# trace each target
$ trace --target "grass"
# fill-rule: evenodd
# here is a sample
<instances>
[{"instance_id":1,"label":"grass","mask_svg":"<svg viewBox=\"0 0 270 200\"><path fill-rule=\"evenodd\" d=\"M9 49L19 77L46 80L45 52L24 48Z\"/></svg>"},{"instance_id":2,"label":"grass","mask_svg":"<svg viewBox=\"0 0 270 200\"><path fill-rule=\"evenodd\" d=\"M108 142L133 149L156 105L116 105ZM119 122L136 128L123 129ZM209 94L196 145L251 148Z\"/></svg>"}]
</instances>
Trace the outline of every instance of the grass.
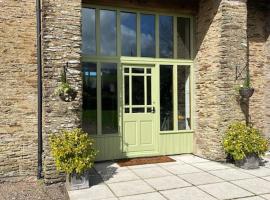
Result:
<instances>
[{"instance_id":1,"label":"grass","mask_svg":"<svg viewBox=\"0 0 270 200\"><path fill-rule=\"evenodd\" d=\"M117 111L107 110L103 110L102 113L102 125L106 127L108 126L112 126L112 125L117 127L118 116ZM87 121L91 121L93 123L97 123L97 111L95 110L85 110L87 111L83 111L83 120Z\"/></svg>"}]
</instances>

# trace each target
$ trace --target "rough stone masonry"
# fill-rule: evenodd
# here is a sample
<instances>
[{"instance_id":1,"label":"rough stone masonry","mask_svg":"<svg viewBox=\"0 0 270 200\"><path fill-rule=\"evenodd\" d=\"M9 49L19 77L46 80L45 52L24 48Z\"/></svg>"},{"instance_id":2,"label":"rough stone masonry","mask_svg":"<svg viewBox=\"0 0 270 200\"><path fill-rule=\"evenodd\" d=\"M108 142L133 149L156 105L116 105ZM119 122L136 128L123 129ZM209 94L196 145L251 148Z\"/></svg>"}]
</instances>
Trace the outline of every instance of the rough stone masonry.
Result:
<instances>
[{"instance_id":1,"label":"rough stone masonry","mask_svg":"<svg viewBox=\"0 0 270 200\"><path fill-rule=\"evenodd\" d=\"M216 160L224 160L224 154L220 142L224 132L230 122L234 120L243 120L244 116L240 108L234 86L243 82L243 76L236 80L236 69L245 71L248 65L250 69L253 85L256 91L251 102L251 118L253 123L263 130L266 135L270 136L270 66L270 36L270 10L265 1L259 0L265 9L261 9L257 1L233 0L199 0L198 7L196 28L195 87L195 141L194 153L204 157ZM0 100L0 179L7 176L35 175L37 170L37 85L35 0L0 0ZM43 107L44 175L46 183L51 183L63 180L63 177L56 172L48 145L48 136L62 128L70 129L81 125L82 83L80 57L81 35L81 10L82 2L78 0L42 0L43 77ZM66 104L53 94L60 81L61 71L68 62L68 81L79 91L75 101Z\"/></svg>"}]
</instances>

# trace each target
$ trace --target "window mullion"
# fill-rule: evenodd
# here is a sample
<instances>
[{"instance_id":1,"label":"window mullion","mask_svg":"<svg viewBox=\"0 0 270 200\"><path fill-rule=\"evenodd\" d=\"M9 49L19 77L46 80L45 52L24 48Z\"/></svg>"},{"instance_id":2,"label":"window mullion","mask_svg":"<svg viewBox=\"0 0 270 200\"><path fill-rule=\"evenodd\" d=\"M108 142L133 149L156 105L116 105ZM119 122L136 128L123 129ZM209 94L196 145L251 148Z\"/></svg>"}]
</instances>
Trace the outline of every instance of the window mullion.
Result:
<instances>
[{"instance_id":1,"label":"window mullion","mask_svg":"<svg viewBox=\"0 0 270 200\"><path fill-rule=\"evenodd\" d=\"M116 27L117 35L117 56L121 56L121 27L120 23L121 25L120 16L120 12L119 10L115 11L117 12L117 21L116 19L117 23L116 25L117 29Z\"/></svg>"},{"instance_id":2,"label":"window mullion","mask_svg":"<svg viewBox=\"0 0 270 200\"><path fill-rule=\"evenodd\" d=\"M96 47L97 53L96 51L98 58L100 55L100 9L97 8L96 11Z\"/></svg>"},{"instance_id":3,"label":"window mullion","mask_svg":"<svg viewBox=\"0 0 270 200\"><path fill-rule=\"evenodd\" d=\"M178 104L177 106L178 102L178 88L177 81L178 83L177 69L177 65L175 65L177 64L173 65L173 108L174 118L173 116L174 127L173 125L174 130L178 130Z\"/></svg>"},{"instance_id":4,"label":"window mullion","mask_svg":"<svg viewBox=\"0 0 270 200\"><path fill-rule=\"evenodd\" d=\"M160 52L159 43L160 39L159 32L159 16L157 13L155 16L155 25L156 39L156 46L155 44L156 48L156 58L159 58L160 57L160 53L159 50Z\"/></svg>"},{"instance_id":5,"label":"window mullion","mask_svg":"<svg viewBox=\"0 0 270 200\"><path fill-rule=\"evenodd\" d=\"M129 106L131 110L132 108L132 88L133 90L132 83L132 78L131 71L133 69L129 67ZM130 112L131 114L131 111Z\"/></svg>"},{"instance_id":6,"label":"window mullion","mask_svg":"<svg viewBox=\"0 0 270 200\"><path fill-rule=\"evenodd\" d=\"M124 74L122 79L121 77L123 76L121 76L122 72L121 64L119 61L117 64L117 106L118 116L120 116L118 122L118 133L122 133L121 132L122 123L121 125L122 114L123 112L121 111L124 111L124 101L125 100L121 99L122 94L124 94L125 90L124 92L124 87L121 87L121 86L124 81ZM121 91L121 88L123 88L123 91Z\"/></svg>"},{"instance_id":7,"label":"window mullion","mask_svg":"<svg viewBox=\"0 0 270 200\"><path fill-rule=\"evenodd\" d=\"M101 63L98 63L97 66L97 135L102 135L102 98L101 93L102 87L101 80L102 82L101 77L102 79L101 74Z\"/></svg>"},{"instance_id":8,"label":"window mullion","mask_svg":"<svg viewBox=\"0 0 270 200\"><path fill-rule=\"evenodd\" d=\"M147 82L146 69L144 69L144 111L147 112L147 108L146 110L147 104L147 92L148 94L147 87Z\"/></svg>"},{"instance_id":9,"label":"window mullion","mask_svg":"<svg viewBox=\"0 0 270 200\"><path fill-rule=\"evenodd\" d=\"M190 17L190 44L191 58L192 60L194 57L194 38L195 40L194 35L194 18Z\"/></svg>"}]
</instances>

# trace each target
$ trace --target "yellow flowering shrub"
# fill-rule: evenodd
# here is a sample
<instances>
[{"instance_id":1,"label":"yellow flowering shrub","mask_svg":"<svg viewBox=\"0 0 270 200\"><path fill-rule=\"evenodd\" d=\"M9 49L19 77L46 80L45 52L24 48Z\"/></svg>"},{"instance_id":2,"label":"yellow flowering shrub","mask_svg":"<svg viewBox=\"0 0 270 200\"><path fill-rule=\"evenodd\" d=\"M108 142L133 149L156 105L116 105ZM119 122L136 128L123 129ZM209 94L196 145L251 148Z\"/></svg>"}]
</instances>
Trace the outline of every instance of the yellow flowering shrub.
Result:
<instances>
[{"instance_id":1,"label":"yellow flowering shrub","mask_svg":"<svg viewBox=\"0 0 270 200\"><path fill-rule=\"evenodd\" d=\"M54 158L57 170L66 172L68 174L75 173L80 174L93 166L94 162L97 152L94 147L94 141L81 129L74 129L70 131L66 130L62 130L60 133L52 135L50 138L51 151Z\"/></svg>"},{"instance_id":2,"label":"yellow flowering shrub","mask_svg":"<svg viewBox=\"0 0 270 200\"><path fill-rule=\"evenodd\" d=\"M225 133L225 135L222 142L226 153L231 155L234 159L235 160L241 160L247 156L248 154L252 154L253 153L259 156L261 156L267 151L269 143L269 141L263 137L259 130L250 126L246 126L246 124L241 122L236 122L232 124L231 124Z\"/></svg>"}]
</instances>

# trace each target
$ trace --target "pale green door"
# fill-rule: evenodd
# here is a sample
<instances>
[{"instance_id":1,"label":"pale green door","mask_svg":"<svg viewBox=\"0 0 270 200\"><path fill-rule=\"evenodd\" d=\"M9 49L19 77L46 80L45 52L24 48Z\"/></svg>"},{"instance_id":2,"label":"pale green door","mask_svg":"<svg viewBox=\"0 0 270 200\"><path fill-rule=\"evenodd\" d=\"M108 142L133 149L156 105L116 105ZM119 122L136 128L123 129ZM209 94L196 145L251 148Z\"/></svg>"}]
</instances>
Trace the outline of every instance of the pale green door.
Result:
<instances>
[{"instance_id":1,"label":"pale green door","mask_svg":"<svg viewBox=\"0 0 270 200\"><path fill-rule=\"evenodd\" d=\"M124 102L123 111L123 140L124 152L129 156L152 155L156 153L157 145L156 115L156 92L159 88L154 88L155 78L155 67L150 65L151 66L129 66L123 65L123 98Z\"/></svg>"}]
</instances>

